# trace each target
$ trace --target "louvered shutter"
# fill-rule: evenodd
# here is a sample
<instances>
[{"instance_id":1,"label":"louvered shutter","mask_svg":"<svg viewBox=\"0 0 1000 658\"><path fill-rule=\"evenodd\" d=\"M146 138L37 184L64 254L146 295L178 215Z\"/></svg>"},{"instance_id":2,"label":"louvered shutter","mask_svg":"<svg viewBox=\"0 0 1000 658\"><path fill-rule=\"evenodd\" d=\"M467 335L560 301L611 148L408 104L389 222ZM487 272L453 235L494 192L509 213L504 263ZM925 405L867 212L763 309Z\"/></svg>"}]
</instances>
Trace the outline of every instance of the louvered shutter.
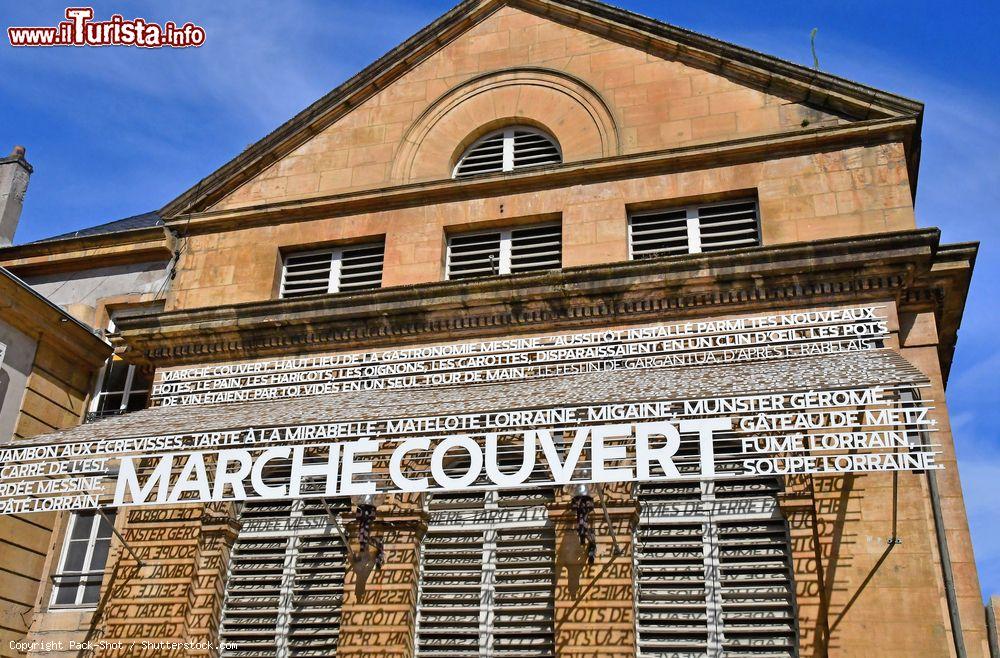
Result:
<instances>
[{"instance_id":1,"label":"louvered shutter","mask_svg":"<svg viewBox=\"0 0 1000 658\"><path fill-rule=\"evenodd\" d=\"M749 200L633 214L629 218L631 258L637 259L688 253L697 253L756 246L761 245L759 221L756 201Z\"/></svg>"},{"instance_id":2,"label":"louvered shutter","mask_svg":"<svg viewBox=\"0 0 1000 658\"><path fill-rule=\"evenodd\" d=\"M561 156L558 148L552 139L539 132L522 129L513 129L513 169L556 164L561 163Z\"/></svg>"},{"instance_id":3,"label":"louvered shutter","mask_svg":"<svg viewBox=\"0 0 1000 658\"><path fill-rule=\"evenodd\" d=\"M496 553L492 608L492 655L497 657L554 656L553 594L554 588L555 541L554 530L550 525L534 528L499 528L496 532Z\"/></svg>"},{"instance_id":4,"label":"louvered shutter","mask_svg":"<svg viewBox=\"0 0 1000 658\"><path fill-rule=\"evenodd\" d=\"M478 140L463 154L454 170L455 179L484 174L511 171L518 169L556 164L561 163L561 151L553 138L535 129L522 126L513 126L491 133Z\"/></svg>"},{"instance_id":5,"label":"louvered shutter","mask_svg":"<svg viewBox=\"0 0 1000 658\"><path fill-rule=\"evenodd\" d=\"M641 514L634 548L636 576L637 643L640 655L647 656L686 658L690 656L704 656L709 643L707 591L705 568L704 529L700 522L658 512L655 508L659 505L667 505L677 509L700 502L700 486L696 484L649 484L640 486Z\"/></svg>"},{"instance_id":6,"label":"louvered shutter","mask_svg":"<svg viewBox=\"0 0 1000 658\"><path fill-rule=\"evenodd\" d=\"M264 658L274 655L279 612L282 606L284 572L289 550L289 540L281 537L260 538L239 537L235 542L230 559L230 568L226 586L226 597L220 634L223 641L235 648L227 649L224 655L234 658Z\"/></svg>"},{"instance_id":7,"label":"louvered shutter","mask_svg":"<svg viewBox=\"0 0 1000 658\"><path fill-rule=\"evenodd\" d=\"M718 521L716 531L721 600L722 644L726 656L733 658L748 657L791 657L796 655L795 595L791 561L791 543L787 523L777 516L777 495L781 489L779 481L773 478L719 480L716 484L714 495L721 504L734 503L739 507L760 509L758 513ZM722 449L737 452L735 444Z\"/></svg>"},{"instance_id":8,"label":"louvered shutter","mask_svg":"<svg viewBox=\"0 0 1000 658\"><path fill-rule=\"evenodd\" d=\"M384 243L359 247L345 248L342 251L338 291L352 291L372 289L381 287L384 256Z\"/></svg>"},{"instance_id":9,"label":"louvered shutter","mask_svg":"<svg viewBox=\"0 0 1000 658\"><path fill-rule=\"evenodd\" d=\"M636 259L667 255L688 253L690 249L688 234L688 223L686 210L645 214L633 216L630 221L630 234L632 257Z\"/></svg>"},{"instance_id":10,"label":"louvered shutter","mask_svg":"<svg viewBox=\"0 0 1000 658\"><path fill-rule=\"evenodd\" d=\"M288 298L330 293L330 283L333 264L333 252L328 251L299 254L291 254L286 256L284 264L281 297Z\"/></svg>"},{"instance_id":11,"label":"louvered shutter","mask_svg":"<svg viewBox=\"0 0 1000 658\"><path fill-rule=\"evenodd\" d=\"M786 524L780 520L721 522L718 529L722 606L723 647L727 656L734 658L742 656L794 656L796 635L793 602L794 592L790 572L789 538Z\"/></svg>"},{"instance_id":12,"label":"louvered shutter","mask_svg":"<svg viewBox=\"0 0 1000 658\"><path fill-rule=\"evenodd\" d=\"M497 231L453 236L448 241L448 261L447 274L449 279L460 279L494 275L501 273L500 265L501 249L501 233Z\"/></svg>"},{"instance_id":13,"label":"louvered shutter","mask_svg":"<svg viewBox=\"0 0 1000 658\"><path fill-rule=\"evenodd\" d=\"M557 223L538 226L514 229L510 231L511 251L510 273L515 273L538 270L561 268L561 225Z\"/></svg>"},{"instance_id":14,"label":"louvered shutter","mask_svg":"<svg viewBox=\"0 0 1000 658\"><path fill-rule=\"evenodd\" d=\"M376 289L381 286L384 257L384 243L371 244L287 255L284 260L281 287L281 298L293 298L328 293Z\"/></svg>"},{"instance_id":15,"label":"louvered shutter","mask_svg":"<svg viewBox=\"0 0 1000 658\"><path fill-rule=\"evenodd\" d=\"M561 267L561 226L558 222L496 231L470 233L451 236L448 241L447 278L451 280L550 269Z\"/></svg>"},{"instance_id":16,"label":"louvered shutter","mask_svg":"<svg viewBox=\"0 0 1000 658\"><path fill-rule=\"evenodd\" d=\"M725 480L716 483L646 484L638 486L641 513L636 535L635 558L636 578L637 638L640 656L673 657L724 655L732 658L747 657L791 658L797 655L794 589L791 574L791 547L786 523L777 516L776 494L780 487L774 479Z\"/></svg>"},{"instance_id":17,"label":"louvered shutter","mask_svg":"<svg viewBox=\"0 0 1000 658\"><path fill-rule=\"evenodd\" d=\"M416 646L418 658L479 658L483 651L492 656L516 658L551 658L554 654L554 529L547 519L544 504L551 499L551 490L520 489L512 492L466 492L431 496L428 505L430 517L421 552Z\"/></svg>"},{"instance_id":18,"label":"louvered shutter","mask_svg":"<svg viewBox=\"0 0 1000 658\"><path fill-rule=\"evenodd\" d=\"M744 247L756 246L760 244L759 231L756 203L752 201L714 205L698 209L698 220L700 228L700 236L701 250L705 252Z\"/></svg>"},{"instance_id":19,"label":"louvered shutter","mask_svg":"<svg viewBox=\"0 0 1000 658\"><path fill-rule=\"evenodd\" d=\"M288 641L289 655L294 658L334 656L338 645L346 566L345 548L339 535L328 534L315 536L304 536L298 540L291 592L291 609Z\"/></svg>"},{"instance_id":20,"label":"louvered shutter","mask_svg":"<svg viewBox=\"0 0 1000 658\"><path fill-rule=\"evenodd\" d=\"M422 549L420 595L418 609L419 615L417 641L418 655L424 658L444 657L453 658L479 658L480 618L483 564L484 539L482 531L475 532L445 531L439 529L429 531L425 537Z\"/></svg>"},{"instance_id":21,"label":"louvered shutter","mask_svg":"<svg viewBox=\"0 0 1000 658\"><path fill-rule=\"evenodd\" d=\"M463 155L455 172L456 178L503 171L504 167L504 150L505 146L504 132L502 131L487 136L476 143Z\"/></svg>"},{"instance_id":22,"label":"louvered shutter","mask_svg":"<svg viewBox=\"0 0 1000 658\"><path fill-rule=\"evenodd\" d=\"M338 641L346 564L345 549L339 535L326 518L325 509L315 501L276 501L245 504L240 516L243 525L231 553L219 638L225 643L222 658L293 658L335 655Z\"/></svg>"}]
</instances>

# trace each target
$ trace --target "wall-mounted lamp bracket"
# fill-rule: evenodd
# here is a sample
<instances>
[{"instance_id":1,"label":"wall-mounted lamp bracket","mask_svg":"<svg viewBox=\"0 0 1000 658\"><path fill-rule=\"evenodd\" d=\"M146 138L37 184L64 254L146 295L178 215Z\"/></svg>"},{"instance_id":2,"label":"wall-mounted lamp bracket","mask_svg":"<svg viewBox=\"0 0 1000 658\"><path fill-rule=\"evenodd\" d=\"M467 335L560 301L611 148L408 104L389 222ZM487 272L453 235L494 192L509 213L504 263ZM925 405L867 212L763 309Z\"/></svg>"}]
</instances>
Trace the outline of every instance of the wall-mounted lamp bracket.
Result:
<instances>
[{"instance_id":1,"label":"wall-mounted lamp bracket","mask_svg":"<svg viewBox=\"0 0 1000 658\"><path fill-rule=\"evenodd\" d=\"M107 522L113 533L121 542L123 546L135 560L140 568L144 567L145 563L138 555L121 534L114 525L114 521L108 517L103 508L96 508L97 512L105 522Z\"/></svg>"}]
</instances>

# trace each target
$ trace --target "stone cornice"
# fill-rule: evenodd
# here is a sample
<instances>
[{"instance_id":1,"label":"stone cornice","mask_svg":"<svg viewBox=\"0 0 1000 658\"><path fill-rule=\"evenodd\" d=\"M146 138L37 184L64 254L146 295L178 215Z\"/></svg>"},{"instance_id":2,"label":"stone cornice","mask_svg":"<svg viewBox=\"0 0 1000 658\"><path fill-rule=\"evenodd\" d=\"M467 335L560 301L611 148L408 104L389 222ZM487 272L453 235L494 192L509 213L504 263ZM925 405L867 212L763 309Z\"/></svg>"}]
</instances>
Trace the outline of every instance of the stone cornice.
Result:
<instances>
[{"instance_id":1,"label":"stone cornice","mask_svg":"<svg viewBox=\"0 0 1000 658\"><path fill-rule=\"evenodd\" d=\"M552 188L684 171L772 159L830 148L877 144L898 141L908 143L917 129L916 118L890 118L863 121L847 125L806 129L780 135L757 136L728 141L576 162L519 173L499 174L460 180L447 179L233 209L210 211L180 215L165 221L168 226L183 235L341 216L466 199L535 191Z\"/></svg>"},{"instance_id":2,"label":"stone cornice","mask_svg":"<svg viewBox=\"0 0 1000 658\"><path fill-rule=\"evenodd\" d=\"M640 49L651 51L771 92L784 95L789 93L795 99L861 119L923 114L923 103L837 76L644 16L595 0L512 0L511 4L521 8Z\"/></svg>"},{"instance_id":3,"label":"stone cornice","mask_svg":"<svg viewBox=\"0 0 1000 658\"><path fill-rule=\"evenodd\" d=\"M907 292L904 306L937 310L939 350L943 379L947 381L957 342L958 335L978 251L979 242L939 245L930 271L924 273L915 281L915 285Z\"/></svg>"},{"instance_id":4,"label":"stone cornice","mask_svg":"<svg viewBox=\"0 0 1000 658\"><path fill-rule=\"evenodd\" d=\"M133 358L148 360L159 366L216 362L269 356L465 339L558 329L578 328L831 303L895 300L905 305L933 303L939 314L964 303L965 289L949 290L933 270L939 262L939 231L928 229L706 254L696 254L460 282L444 282L382 289L361 294L344 294L176 311L122 318L118 340L126 344ZM948 319L941 326L958 323Z\"/></svg>"},{"instance_id":5,"label":"stone cornice","mask_svg":"<svg viewBox=\"0 0 1000 658\"><path fill-rule=\"evenodd\" d=\"M37 271L54 272L71 269L87 269L109 265L170 259L175 248L173 235L163 227L153 227L105 234L78 237L61 240L30 243L0 249L0 264L19 274L27 274Z\"/></svg>"},{"instance_id":6,"label":"stone cornice","mask_svg":"<svg viewBox=\"0 0 1000 658\"><path fill-rule=\"evenodd\" d=\"M64 357L93 370L98 369L111 354L111 346L91 329L63 311L4 268L0 267L0 318L30 337L54 347Z\"/></svg>"}]
</instances>

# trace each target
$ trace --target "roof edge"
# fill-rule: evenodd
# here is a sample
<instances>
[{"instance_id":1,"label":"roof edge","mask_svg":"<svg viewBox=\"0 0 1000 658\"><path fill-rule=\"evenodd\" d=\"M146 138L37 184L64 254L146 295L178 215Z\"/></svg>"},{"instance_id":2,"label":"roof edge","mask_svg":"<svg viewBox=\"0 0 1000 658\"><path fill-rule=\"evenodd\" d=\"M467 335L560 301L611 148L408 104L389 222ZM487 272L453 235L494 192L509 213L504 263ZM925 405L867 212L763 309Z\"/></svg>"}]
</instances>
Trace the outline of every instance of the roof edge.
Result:
<instances>
[{"instance_id":1,"label":"roof edge","mask_svg":"<svg viewBox=\"0 0 1000 658\"><path fill-rule=\"evenodd\" d=\"M0 263L5 267L19 270L26 265L22 261L33 258L79 252L107 247L153 243L165 250L164 258L169 258L172 249L170 232L164 225L147 228L134 229L118 232L93 235L73 236L57 240L44 240L0 248ZM144 256L152 250L144 249L132 253ZM80 258L99 259L99 255L87 254ZM154 247L152 251L159 250Z\"/></svg>"},{"instance_id":2,"label":"roof edge","mask_svg":"<svg viewBox=\"0 0 1000 658\"><path fill-rule=\"evenodd\" d=\"M373 95L386 85L374 83L377 77L389 73L397 67L411 68L420 57L406 56L407 51L431 45L439 46L449 39L434 34L443 30L453 32L458 24L472 21L479 13L488 14L500 6L504 0L465 0L389 51L343 83L309 105L300 112L217 169L160 209L160 215L166 218L188 209L222 181L240 171L252 162L259 161L266 151L293 137L315 120L327 115L332 108L339 104L346 103L350 109L362 100L352 101L351 96L368 90ZM273 159L256 170L264 169Z\"/></svg>"},{"instance_id":3,"label":"roof edge","mask_svg":"<svg viewBox=\"0 0 1000 658\"><path fill-rule=\"evenodd\" d=\"M94 329L79 320L36 291L28 284L6 268L0 265L0 283L11 287L12 291L10 303L4 306L4 319L20 329L29 331L31 336L40 341L47 339L57 344L63 352L74 356L77 360L98 367L112 352L111 344ZM29 307L26 312L20 309L23 305ZM52 326L59 327L60 331L53 331Z\"/></svg>"}]
</instances>

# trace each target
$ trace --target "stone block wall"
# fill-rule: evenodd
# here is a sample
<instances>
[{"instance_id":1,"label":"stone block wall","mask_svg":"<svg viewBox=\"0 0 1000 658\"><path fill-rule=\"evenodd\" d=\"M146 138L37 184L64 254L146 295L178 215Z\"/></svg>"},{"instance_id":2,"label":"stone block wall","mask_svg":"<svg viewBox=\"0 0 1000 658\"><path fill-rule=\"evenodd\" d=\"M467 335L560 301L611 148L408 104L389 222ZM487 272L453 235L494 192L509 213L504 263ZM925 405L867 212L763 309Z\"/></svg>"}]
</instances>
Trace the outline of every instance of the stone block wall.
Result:
<instances>
[{"instance_id":1,"label":"stone block wall","mask_svg":"<svg viewBox=\"0 0 1000 658\"><path fill-rule=\"evenodd\" d=\"M187 236L175 278L167 295L167 311L277 298L282 252L385 237L384 287L444 280L447 233L561 218L563 228L563 267L626 261L628 254L628 214L629 210L733 198L757 198L761 220L763 243L769 245L908 229L916 227L903 148L899 142L705 169L480 198L306 221L285 222Z\"/></svg>"},{"instance_id":2,"label":"stone block wall","mask_svg":"<svg viewBox=\"0 0 1000 658\"><path fill-rule=\"evenodd\" d=\"M546 128L564 146L566 161L643 152L842 123L845 119L779 96L750 88L720 75L559 23L520 8L502 6L388 86L218 203L215 208L228 209L320 195L339 194L408 182L449 178L461 146L501 121L520 120ZM534 69L556 72L568 80L566 86L537 84L517 86L503 85L478 90L477 97L444 111L458 88L479 83L480 77ZM580 109L598 106L613 121L613 134L601 140L602 127ZM439 112L434 128L413 136L422 116ZM430 141L418 157L401 157L414 141Z\"/></svg>"}]
</instances>

